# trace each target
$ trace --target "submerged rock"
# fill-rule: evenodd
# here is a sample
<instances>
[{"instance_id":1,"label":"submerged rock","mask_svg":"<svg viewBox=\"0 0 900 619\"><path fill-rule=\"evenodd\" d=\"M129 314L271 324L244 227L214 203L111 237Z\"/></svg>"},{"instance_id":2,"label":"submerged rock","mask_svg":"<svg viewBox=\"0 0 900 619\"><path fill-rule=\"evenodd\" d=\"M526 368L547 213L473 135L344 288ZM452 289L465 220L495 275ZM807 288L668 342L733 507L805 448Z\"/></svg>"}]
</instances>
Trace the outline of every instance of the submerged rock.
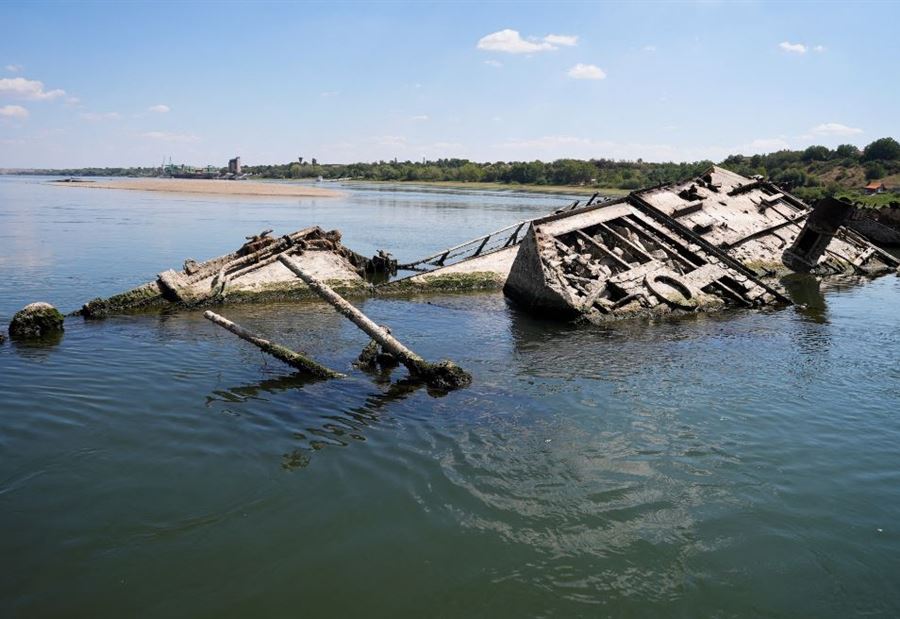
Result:
<instances>
[{"instance_id":1,"label":"submerged rock","mask_svg":"<svg viewBox=\"0 0 900 619\"><path fill-rule=\"evenodd\" d=\"M64 330L64 317L57 309L48 303L38 302L28 305L15 314L9 326L9 333L12 338L39 338L60 333Z\"/></svg>"}]
</instances>

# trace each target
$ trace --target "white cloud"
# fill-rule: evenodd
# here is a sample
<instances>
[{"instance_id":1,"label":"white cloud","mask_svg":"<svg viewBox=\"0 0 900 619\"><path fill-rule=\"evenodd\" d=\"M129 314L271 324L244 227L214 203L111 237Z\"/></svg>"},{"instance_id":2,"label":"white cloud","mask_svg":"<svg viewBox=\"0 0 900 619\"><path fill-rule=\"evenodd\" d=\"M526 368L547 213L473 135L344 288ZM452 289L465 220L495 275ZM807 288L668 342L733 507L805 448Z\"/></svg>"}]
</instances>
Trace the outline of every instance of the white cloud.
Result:
<instances>
[{"instance_id":1,"label":"white cloud","mask_svg":"<svg viewBox=\"0 0 900 619\"><path fill-rule=\"evenodd\" d=\"M24 119L28 117L29 113L27 109L18 105L7 105L0 107L0 117Z\"/></svg>"},{"instance_id":2,"label":"white cloud","mask_svg":"<svg viewBox=\"0 0 900 619\"><path fill-rule=\"evenodd\" d=\"M657 47L652 45L648 45L643 48L643 51L650 53L653 53L657 51Z\"/></svg>"},{"instance_id":3,"label":"white cloud","mask_svg":"<svg viewBox=\"0 0 900 619\"><path fill-rule=\"evenodd\" d=\"M859 134L863 132L863 129L851 127L838 123L831 122L818 125L810 130L810 134L817 136L849 136Z\"/></svg>"},{"instance_id":4,"label":"white cloud","mask_svg":"<svg viewBox=\"0 0 900 619\"><path fill-rule=\"evenodd\" d=\"M502 68L503 64L496 60L490 59L484 61L484 64L495 68Z\"/></svg>"},{"instance_id":5,"label":"white cloud","mask_svg":"<svg viewBox=\"0 0 900 619\"><path fill-rule=\"evenodd\" d=\"M144 133L139 136L150 139L169 142L188 143L198 142L201 139L197 136L192 134L183 134L158 131L153 131Z\"/></svg>"},{"instance_id":6,"label":"white cloud","mask_svg":"<svg viewBox=\"0 0 900 619\"><path fill-rule=\"evenodd\" d=\"M415 115L410 118L410 120L417 121L425 121L429 120L429 116L424 114L420 114L422 115Z\"/></svg>"},{"instance_id":7,"label":"white cloud","mask_svg":"<svg viewBox=\"0 0 900 619\"><path fill-rule=\"evenodd\" d=\"M817 45L813 47L813 50L818 53L822 53L826 51L826 47L822 45Z\"/></svg>"},{"instance_id":8,"label":"white cloud","mask_svg":"<svg viewBox=\"0 0 900 619\"><path fill-rule=\"evenodd\" d=\"M65 103L68 105L76 105L80 103L80 99L78 97L70 96L72 97L67 97Z\"/></svg>"},{"instance_id":9,"label":"white cloud","mask_svg":"<svg viewBox=\"0 0 900 619\"><path fill-rule=\"evenodd\" d=\"M808 50L807 46L803 44L799 43L791 43L786 41L779 43L778 47L782 50L789 53L805 54Z\"/></svg>"},{"instance_id":10,"label":"white cloud","mask_svg":"<svg viewBox=\"0 0 900 619\"><path fill-rule=\"evenodd\" d=\"M20 77L14 78L4 78L0 79L0 96L6 95L29 100L51 100L60 97L65 96L65 91L60 89L45 91L43 83L36 80L30 80Z\"/></svg>"},{"instance_id":11,"label":"white cloud","mask_svg":"<svg viewBox=\"0 0 900 619\"><path fill-rule=\"evenodd\" d=\"M586 80L601 80L606 78L606 73L601 69L595 65L579 63L568 70L567 74L570 78Z\"/></svg>"},{"instance_id":12,"label":"white cloud","mask_svg":"<svg viewBox=\"0 0 900 619\"><path fill-rule=\"evenodd\" d=\"M8 64L6 65L5 66L5 70L9 72L16 73L17 73L23 70L23 66L15 64Z\"/></svg>"},{"instance_id":13,"label":"white cloud","mask_svg":"<svg viewBox=\"0 0 900 619\"><path fill-rule=\"evenodd\" d=\"M148 107L148 111L156 113L168 113L171 109L170 107L164 104L158 104Z\"/></svg>"},{"instance_id":14,"label":"white cloud","mask_svg":"<svg viewBox=\"0 0 900 619\"><path fill-rule=\"evenodd\" d=\"M517 30L505 29L484 36L477 42L477 48L481 50L517 54L522 54L556 50L560 46L573 46L577 45L578 36L549 34L541 39L534 38L524 39Z\"/></svg>"},{"instance_id":15,"label":"white cloud","mask_svg":"<svg viewBox=\"0 0 900 619\"><path fill-rule=\"evenodd\" d=\"M320 96L324 98L330 98L339 95L339 91L324 91L320 93Z\"/></svg>"},{"instance_id":16,"label":"white cloud","mask_svg":"<svg viewBox=\"0 0 900 619\"><path fill-rule=\"evenodd\" d=\"M552 45L572 47L570 46L576 46L578 41L578 36L570 35L560 35L550 34L544 37L543 41Z\"/></svg>"},{"instance_id":17,"label":"white cloud","mask_svg":"<svg viewBox=\"0 0 900 619\"><path fill-rule=\"evenodd\" d=\"M116 120L120 119L121 115L116 112L104 112L100 113L96 112L84 112L80 114L81 119L82 118L89 121Z\"/></svg>"}]
</instances>

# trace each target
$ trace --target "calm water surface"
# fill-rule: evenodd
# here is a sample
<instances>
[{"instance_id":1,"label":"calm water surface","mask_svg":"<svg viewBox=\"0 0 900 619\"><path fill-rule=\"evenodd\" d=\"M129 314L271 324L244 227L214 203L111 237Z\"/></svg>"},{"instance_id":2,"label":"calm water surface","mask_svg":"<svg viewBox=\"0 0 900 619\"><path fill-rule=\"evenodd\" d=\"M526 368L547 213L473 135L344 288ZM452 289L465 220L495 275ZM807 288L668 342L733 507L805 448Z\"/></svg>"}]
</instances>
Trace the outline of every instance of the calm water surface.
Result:
<instances>
[{"instance_id":1,"label":"calm water surface","mask_svg":"<svg viewBox=\"0 0 900 619\"><path fill-rule=\"evenodd\" d=\"M226 308L222 313L247 327L273 336L350 375L339 381L309 382L192 312L132 316L91 323L69 318L63 339L53 347L0 345L0 617L570 616L797 617L898 616L900 600L900 278L889 276L865 285L799 286L795 292L809 307L587 329L536 321L510 307L500 294L366 300L362 309L427 358L452 358L474 373L473 387L438 398L383 377L363 375L349 366L367 338L326 306L315 303ZM387 247L404 261L568 203L562 197L355 187L338 199L247 199L149 194L46 185L41 179L0 178L0 322L31 301L46 300L69 312L90 298L122 291L189 257L203 259L234 249L245 235L270 227L280 234L312 224L341 229L347 245L365 254Z\"/></svg>"}]
</instances>

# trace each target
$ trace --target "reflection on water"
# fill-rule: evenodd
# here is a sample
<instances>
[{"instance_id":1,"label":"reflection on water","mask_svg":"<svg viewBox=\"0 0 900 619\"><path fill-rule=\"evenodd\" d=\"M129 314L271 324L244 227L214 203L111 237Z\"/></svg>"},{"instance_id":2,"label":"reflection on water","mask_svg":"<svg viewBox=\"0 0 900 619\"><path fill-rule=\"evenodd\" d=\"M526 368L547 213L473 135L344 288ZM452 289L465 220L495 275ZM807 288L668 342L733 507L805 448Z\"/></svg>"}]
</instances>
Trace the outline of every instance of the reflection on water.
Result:
<instances>
[{"instance_id":1,"label":"reflection on water","mask_svg":"<svg viewBox=\"0 0 900 619\"><path fill-rule=\"evenodd\" d=\"M61 343L65 334L64 330L55 332L47 333L39 337L30 337L26 338L11 336L9 338L13 350L20 355L23 359L38 360L46 357L51 354L53 348Z\"/></svg>"},{"instance_id":2,"label":"reflection on water","mask_svg":"<svg viewBox=\"0 0 900 619\"><path fill-rule=\"evenodd\" d=\"M363 311L427 359L452 358L474 375L472 387L437 398L403 380L405 369L374 377L351 366L368 337L323 303L228 307L222 314L348 375L342 380L310 381L203 319L199 312L149 313L95 322L68 319L64 338L52 347L0 346L0 554L14 569L0 571L0 616L285 616L302 607L307 614L335 616L896 616L900 509L900 312L900 277L817 286L806 278L790 284L796 307L582 327L536 320L511 307L499 293L359 301ZM201 258L227 251L248 229L295 229L311 223L343 228L349 246L388 247L411 258L534 213L547 199L375 188L353 191L332 206L321 201L181 200L55 188L0 178L1 235L37 234L54 248L51 262L25 274L0 244L0 315L42 298L68 309L90 297L121 290L188 256Z\"/></svg>"},{"instance_id":3,"label":"reflection on water","mask_svg":"<svg viewBox=\"0 0 900 619\"><path fill-rule=\"evenodd\" d=\"M789 297L801 315L813 322L823 324L827 322L827 307L825 298L822 293L820 281L814 276L807 274L794 274L781 279L782 284L786 290Z\"/></svg>"},{"instance_id":4,"label":"reflection on water","mask_svg":"<svg viewBox=\"0 0 900 619\"><path fill-rule=\"evenodd\" d=\"M293 470L308 467L312 453L329 445L345 447L352 440L365 441L365 429L378 421L379 413L389 405L405 398L424 386L420 381L402 379L392 383L387 372L381 372L379 378L387 381L383 391L366 396L363 404L322 417L295 420L303 429L292 431L291 436L302 445L282 456L282 469ZM326 381L294 374L289 376L266 379L255 384L216 390L206 398L207 407L215 409L222 403L222 413L240 416L230 405L247 402L250 398L262 401L271 400L268 396L298 389L313 383L321 383ZM302 425L312 423L319 425Z\"/></svg>"}]
</instances>

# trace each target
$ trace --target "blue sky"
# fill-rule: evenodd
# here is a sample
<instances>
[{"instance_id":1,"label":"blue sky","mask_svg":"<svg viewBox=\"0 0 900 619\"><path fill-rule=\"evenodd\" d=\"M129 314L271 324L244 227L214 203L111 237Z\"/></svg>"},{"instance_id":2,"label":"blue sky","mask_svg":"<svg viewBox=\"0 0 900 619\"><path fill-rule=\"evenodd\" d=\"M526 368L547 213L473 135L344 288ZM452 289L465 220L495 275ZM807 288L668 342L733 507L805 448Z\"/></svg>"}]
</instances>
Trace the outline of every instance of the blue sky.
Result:
<instances>
[{"instance_id":1,"label":"blue sky","mask_svg":"<svg viewBox=\"0 0 900 619\"><path fill-rule=\"evenodd\" d=\"M900 137L898 84L900 3L631 2L627 3L499 3L473 2L227 3L0 3L0 167L156 165L169 156L176 162L223 165L234 154L250 164L287 162L300 156L325 162L462 157L481 161L603 157L654 160L718 160L733 152L753 153L818 144L865 143L887 135Z\"/></svg>"}]
</instances>

